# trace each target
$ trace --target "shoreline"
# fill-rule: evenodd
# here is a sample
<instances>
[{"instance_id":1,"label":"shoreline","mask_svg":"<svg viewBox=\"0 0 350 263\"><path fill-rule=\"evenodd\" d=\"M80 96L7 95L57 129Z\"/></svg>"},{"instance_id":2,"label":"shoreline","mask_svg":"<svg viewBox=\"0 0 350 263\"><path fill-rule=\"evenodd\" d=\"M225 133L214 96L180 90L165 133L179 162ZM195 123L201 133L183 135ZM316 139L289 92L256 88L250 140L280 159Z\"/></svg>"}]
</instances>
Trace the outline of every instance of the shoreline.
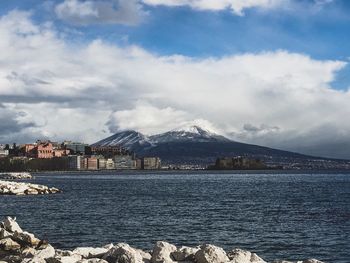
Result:
<instances>
[{"instance_id":1,"label":"shoreline","mask_svg":"<svg viewBox=\"0 0 350 263\"><path fill-rule=\"evenodd\" d=\"M25 231L20 227L15 218L6 217L4 221L0 223L0 262L23 263L268 263L253 252L237 248L227 251L220 247L210 244L204 244L193 247L177 247L165 241L157 241L151 251L146 251L132 247L125 243L109 244L102 247L78 247L72 250L63 250L55 248L47 241L41 240L31 233ZM315 259L307 259L302 261L298 260L291 261L281 260L270 261L272 263L325 263Z\"/></svg>"}]
</instances>

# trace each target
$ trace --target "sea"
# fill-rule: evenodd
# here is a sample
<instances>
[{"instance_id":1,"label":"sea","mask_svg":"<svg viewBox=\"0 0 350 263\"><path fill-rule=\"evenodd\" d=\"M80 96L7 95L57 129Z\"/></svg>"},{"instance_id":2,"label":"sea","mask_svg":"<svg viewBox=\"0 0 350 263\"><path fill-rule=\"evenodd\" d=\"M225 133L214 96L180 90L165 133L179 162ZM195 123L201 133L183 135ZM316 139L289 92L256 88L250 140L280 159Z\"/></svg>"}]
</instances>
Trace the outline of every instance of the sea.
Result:
<instances>
[{"instance_id":1,"label":"sea","mask_svg":"<svg viewBox=\"0 0 350 263\"><path fill-rule=\"evenodd\" d=\"M255 252L268 262L276 259L295 260L314 258L327 262L338 263L350 263L350 172L319 172L315 171L299 172L244 172L196 171L136 172L119 172L45 173L35 174L35 178L31 182L57 187L64 191L60 194L40 196L0 196L0 221L6 216L16 216L18 222L26 231L34 233L41 239L46 239L57 248L68 249L80 246L101 246L110 243L125 242L135 247L150 250L156 241L163 240L179 246L196 246L207 242L228 249L241 248Z\"/></svg>"}]
</instances>

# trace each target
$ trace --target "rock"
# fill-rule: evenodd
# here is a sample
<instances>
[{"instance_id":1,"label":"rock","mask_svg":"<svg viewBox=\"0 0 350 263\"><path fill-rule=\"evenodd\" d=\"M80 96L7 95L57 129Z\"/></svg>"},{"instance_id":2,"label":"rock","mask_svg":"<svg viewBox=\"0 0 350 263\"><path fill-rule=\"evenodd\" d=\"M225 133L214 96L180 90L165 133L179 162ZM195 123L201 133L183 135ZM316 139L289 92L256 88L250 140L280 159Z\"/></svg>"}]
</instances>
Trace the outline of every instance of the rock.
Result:
<instances>
[{"instance_id":1,"label":"rock","mask_svg":"<svg viewBox=\"0 0 350 263\"><path fill-rule=\"evenodd\" d=\"M47 194L51 194L61 192L59 189L52 187L52 188L42 185L28 183L18 182L0 181L0 195L28 195Z\"/></svg>"},{"instance_id":2,"label":"rock","mask_svg":"<svg viewBox=\"0 0 350 263\"><path fill-rule=\"evenodd\" d=\"M306 260L305 260L301 263L322 263L324 262L314 259L308 259Z\"/></svg>"},{"instance_id":3,"label":"rock","mask_svg":"<svg viewBox=\"0 0 350 263\"><path fill-rule=\"evenodd\" d=\"M38 249L35 255L35 257L43 258L44 259L51 258L55 256L55 250L51 245L47 245L46 248L39 250Z\"/></svg>"},{"instance_id":4,"label":"rock","mask_svg":"<svg viewBox=\"0 0 350 263\"><path fill-rule=\"evenodd\" d=\"M25 259L22 261L20 262L23 263L46 263L45 259L37 257L32 257L34 258L29 258Z\"/></svg>"},{"instance_id":5,"label":"rock","mask_svg":"<svg viewBox=\"0 0 350 263\"><path fill-rule=\"evenodd\" d=\"M152 263L170 263L174 262L173 257L172 259L171 254L177 250L176 246L173 245L163 241L157 241L153 249L151 260Z\"/></svg>"},{"instance_id":6,"label":"rock","mask_svg":"<svg viewBox=\"0 0 350 263\"><path fill-rule=\"evenodd\" d=\"M9 180L18 179L31 179L32 177L30 173L24 172L17 172L19 173L13 172L8 172L6 173L0 173L0 179L11 179Z\"/></svg>"},{"instance_id":7,"label":"rock","mask_svg":"<svg viewBox=\"0 0 350 263\"><path fill-rule=\"evenodd\" d=\"M73 255L73 252L68 250L64 250L56 249L55 252L55 257L60 257L69 256Z\"/></svg>"},{"instance_id":8,"label":"rock","mask_svg":"<svg viewBox=\"0 0 350 263\"><path fill-rule=\"evenodd\" d=\"M4 229L10 232L14 233L15 231L19 233L23 232L23 231L16 221L16 219L14 218L8 217L7 216L3 222Z\"/></svg>"},{"instance_id":9,"label":"rock","mask_svg":"<svg viewBox=\"0 0 350 263\"><path fill-rule=\"evenodd\" d=\"M97 258L94 258L90 259L84 259L77 262L78 263L108 263L107 261L102 259Z\"/></svg>"},{"instance_id":10,"label":"rock","mask_svg":"<svg viewBox=\"0 0 350 263\"><path fill-rule=\"evenodd\" d=\"M235 263L266 263L266 262L255 254L245 250L239 249L234 249L228 253L228 256L230 260L230 262Z\"/></svg>"},{"instance_id":11,"label":"rock","mask_svg":"<svg viewBox=\"0 0 350 263\"><path fill-rule=\"evenodd\" d=\"M16 231L13 235L13 237L12 238L23 246L27 246L36 247L40 242L41 241L32 234L24 231L25 232L18 232Z\"/></svg>"},{"instance_id":12,"label":"rock","mask_svg":"<svg viewBox=\"0 0 350 263\"><path fill-rule=\"evenodd\" d=\"M119 243L109 250L103 257L103 259L109 261L107 262L124 263L143 263L143 258L140 252L137 250L124 243Z\"/></svg>"},{"instance_id":13,"label":"rock","mask_svg":"<svg viewBox=\"0 0 350 263\"><path fill-rule=\"evenodd\" d=\"M34 248L28 247L24 249L23 249L21 253L24 258L29 258L30 256L30 258L34 257L37 251Z\"/></svg>"},{"instance_id":14,"label":"rock","mask_svg":"<svg viewBox=\"0 0 350 263\"><path fill-rule=\"evenodd\" d=\"M134 249L138 252L139 252L142 257L144 263L145 262L150 262L151 260L152 255L151 254L140 249Z\"/></svg>"},{"instance_id":15,"label":"rock","mask_svg":"<svg viewBox=\"0 0 350 263\"><path fill-rule=\"evenodd\" d=\"M176 261L194 261L195 259L195 255L199 248L195 248L183 246L184 247L182 247L171 253L171 257Z\"/></svg>"},{"instance_id":16,"label":"rock","mask_svg":"<svg viewBox=\"0 0 350 263\"><path fill-rule=\"evenodd\" d=\"M7 238L5 237L10 237L13 235L11 233L7 231L3 228L0 228L0 239Z\"/></svg>"},{"instance_id":17,"label":"rock","mask_svg":"<svg viewBox=\"0 0 350 263\"><path fill-rule=\"evenodd\" d=\"M48 263L75 263L81 260L82 260L82 256L77 254L73 254L69 256L65 256L57 257L47 258L46 261Z\"/></svg>"},{"instance_id":18,"label":"rock","mask_svg":"<svg viewBox=\"0 0 350 263\"><path fill-rule=\"evenodd\" d=\"M227 256L225 251L221 248L209 244L205 244L200 247L200 250L197 251L195 255L195 260L196 258L197 263L225 263L229 261L229 259Z\"/></svg>"},{"instance_id":19,"label":"rock","mask_svg":"<svg viewBox=\"0 0 350 263\"><path fill-rule=\"evenodd\" d=\"M21 247L18 243L14 241L10 238L9 237L7 238L1 239L0 242L0 250L9 251L15 251L20 249Z\"/></svg>"},{"instance_id":20,"label":"rock","mask_svg":"<svg viewBox=\"0 0 350 263\"><path fill-rule=\"evenodd\" d=\"M81 255L82 257L86 259L91 258L102 258L102 256L108 252L108 249L106 248L102 248L84 247L79 247L75 249L74 248L73 253Z\"/></svg>"}]
</instances>

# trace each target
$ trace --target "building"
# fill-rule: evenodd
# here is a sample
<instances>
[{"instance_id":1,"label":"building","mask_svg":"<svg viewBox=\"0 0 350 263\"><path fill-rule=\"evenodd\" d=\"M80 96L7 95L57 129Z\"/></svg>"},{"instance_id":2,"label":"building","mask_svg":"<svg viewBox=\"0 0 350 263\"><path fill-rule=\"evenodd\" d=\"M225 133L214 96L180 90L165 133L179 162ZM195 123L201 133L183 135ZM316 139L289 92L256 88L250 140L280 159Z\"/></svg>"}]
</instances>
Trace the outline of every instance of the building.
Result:
<instances>
[{"instance_id":1,"label":"building","mask_svg":"<svg viewBox=\"0 0 350 263\"><path fill-rule=\"evenodd\" d=\"M91 154L91 147L87 144L76 142L66 141L62 143L62 148L69 150L71 154L76 154L80 155Z\"/></svg>"},{"instance_id":2,"label":"building","mask_svg":"<svg viewBox=\"0 0 350 263\"><path fill-rule=\"evenodd\" d=\"M113 159L115 165L115 169L121 170L125 170L136 169L136 162L131 155L116 155L118 156L114 156Z\"/></svg>"},{"instance_id":3,"label":"building","mask_svg":"<svg viewBox=\"0 0 350 263\"><path fill-rule=\"evenodd\" d=\"M232 170L238 169L243 169L241 170L249 169L247 170L254 169L266 169L268 168L261 160L257 159L252 159L244 157L238 156L236 157L232 157L218 158L214 166L210 166L209 169L216 169L223 170L228 169L226 170L234 169Z\"/></svg>"},{"instance_id":4,"label":"building","mask_svg":"<svg viewBox=\"0 0 350 263\"><path fill-rule=\"evenodd\" d=\"M81 170L82 160L83 159L82 156L76 155L71 155L69 156L68 157L68 166L70 170Z\"/></svg>"},{"instance_id":5,"label":"building","mask_svg":"<svg viewBox=\"0 0 350 263\"><path fill-rule=\"evenodd\" d=\"M161 161L159 157L144 157L143 160L142 165L142 169L147 170L156 170L161 168Z\"/></svg>"},{"instance_id":6,"label":"building","mask_svg":"<svg viewBox=\"0 0 350 263\"><path fill-rule=\"evenodd\" d=\"M87 157L89 158L85 158L87 163L87 170L98 170L98 159L95 157Z\"/></svg>"},{"instance_id":7,"label":"building","mask_svg":"<svg viewBox=\"0 0 350 263\"><path fill-rule=\"evenodd\" d=\"M110 158L106 160L106 169L111 170L111 169L115 169L115 164L113 160L113 159Z\"/></svg>"},{"instance_id":8,"label":"building","mask_svg":"<svg viewBox=\"0 0 350 263\"><path fill-rule=\"evenodd\" d=\"M120 146L92 146L91 148L91 152L95 155L102 155L107 158L111 158L117 155L128 155L128 151L124 148Z\"/></svg>"},{"instance_id":9,"label":"building","mask_svg":"<svg viewBox=\"0 0 350 263\"><path fill-rule=\"evenodd\" d=\"M36 147L35 149L34 147L34 151L36 151L36 158L41 158L43 159L52 158L54 157L53 150L53 144L49 141L38 141Z\"/></svg>"},{"instance_id":10,"label":"building","mask_svg":"<svg viewBox=\"0 0 350 263\"><path fill-rule=\"evenodd\" d=\"M7 157L9 154L9 147L8 145L4 145L0 144L0 158L3 157Z\"/></svg>"}]
</instances>

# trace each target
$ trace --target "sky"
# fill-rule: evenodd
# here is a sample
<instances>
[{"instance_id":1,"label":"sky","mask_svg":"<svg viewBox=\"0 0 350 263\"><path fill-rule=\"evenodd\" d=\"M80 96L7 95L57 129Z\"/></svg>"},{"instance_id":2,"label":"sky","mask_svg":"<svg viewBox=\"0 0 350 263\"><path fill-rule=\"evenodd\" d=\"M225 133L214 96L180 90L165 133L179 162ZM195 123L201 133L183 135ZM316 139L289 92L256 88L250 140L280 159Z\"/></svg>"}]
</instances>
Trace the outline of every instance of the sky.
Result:
<instances>
[{"instance_id":1,"label":"sky","mask_svg":"<svg viewBox=\"0 0 350 263\"><path fill-rule=\"evenodd\" d=\"M26 143L46 138L55 141L70 140L92 143L119 131L132 129L151 135L194 124L238 141L320 156L350 159L350 65L350 1L344 0L85 0L1 0L0 8L0 143Z\"/></svg>"}]
</instances>

